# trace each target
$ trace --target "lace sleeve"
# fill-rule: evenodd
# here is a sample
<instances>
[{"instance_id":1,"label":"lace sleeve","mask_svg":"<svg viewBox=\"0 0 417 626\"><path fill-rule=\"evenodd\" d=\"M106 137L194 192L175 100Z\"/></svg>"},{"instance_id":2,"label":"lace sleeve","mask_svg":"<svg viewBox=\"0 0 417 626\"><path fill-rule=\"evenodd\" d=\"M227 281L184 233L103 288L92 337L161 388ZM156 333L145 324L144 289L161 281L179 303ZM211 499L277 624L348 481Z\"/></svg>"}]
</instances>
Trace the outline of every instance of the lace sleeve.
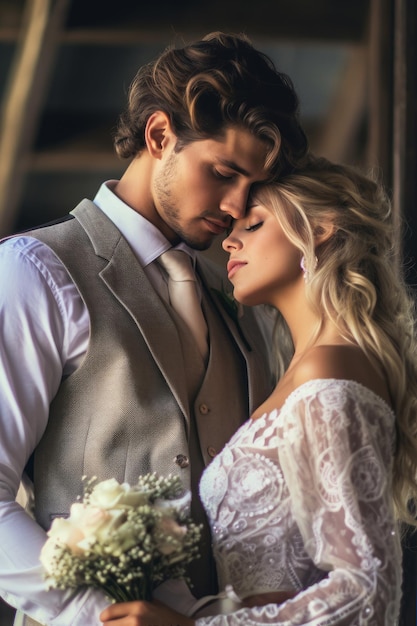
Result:
<instances>
[{"instance_id":1,"label":"lace sleeve","mask_svg":"<svg viewBox=\"0 0 417 626\"><path fill-rule=\"evenodd\" d=\"M254 609L243 609L231 615L196 621L198 625L273 624L277 626L354 626L392 626L396 624L401 582L401 552L392 510L390 471L391 467L394 417L388 406L370 390L348 381L322 381L321 385L315 385L291 396L277 418L278 448L279 459L290 494L292 515L300 530L305 549L316 566L328 574L323 580L302 591L293 599L278 606L272 604Z\"/></svg>"}]
</instances>

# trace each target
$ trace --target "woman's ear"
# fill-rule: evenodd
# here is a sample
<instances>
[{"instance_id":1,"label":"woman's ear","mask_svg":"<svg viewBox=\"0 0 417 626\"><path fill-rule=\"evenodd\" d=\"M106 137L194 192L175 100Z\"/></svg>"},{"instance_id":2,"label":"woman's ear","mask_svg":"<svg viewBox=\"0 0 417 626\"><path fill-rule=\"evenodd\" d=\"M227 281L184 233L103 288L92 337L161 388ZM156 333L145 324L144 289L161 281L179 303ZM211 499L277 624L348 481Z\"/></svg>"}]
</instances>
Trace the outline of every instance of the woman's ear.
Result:
<instances>
[{"instance_id":1,"label":"woman's ear","mask_svg":"<svg viewBox=\"0 0 417 626\"><path fill-rule=\"evenodd\" d=\"M173 131L169 117L164 111L155 111L148 119L145 129L145 140L148 151L152 157L159 159L162 157L163 153L170 141L176 142L176 136Z\"/></svg>"}]
</instances>

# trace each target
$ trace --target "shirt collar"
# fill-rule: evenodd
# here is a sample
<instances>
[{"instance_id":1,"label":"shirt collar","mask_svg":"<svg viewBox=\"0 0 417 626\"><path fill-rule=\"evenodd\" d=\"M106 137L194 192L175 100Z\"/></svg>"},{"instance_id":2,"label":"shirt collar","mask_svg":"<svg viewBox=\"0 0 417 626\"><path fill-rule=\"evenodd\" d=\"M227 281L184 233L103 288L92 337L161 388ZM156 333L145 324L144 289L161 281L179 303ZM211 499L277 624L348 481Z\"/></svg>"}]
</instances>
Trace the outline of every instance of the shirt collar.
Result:
<instances>
[{"instance_id":1,"label":"shirt collar","mask_svg":"<svg viewBox=\"0 0 417 626\"><path fill-rule=\"evenodd\" d=\"M112 190L118 181L110 180L103 183L100 187L94 199L94 202L116 226L130 246L143 267L151 263L164 252L173 247L162 233L150 222L143 216L120 199ZM195 250L192 249L183 242L174 247L181 250L189 254L195 263L196 255Z\"/></svg>"}]
</instances>

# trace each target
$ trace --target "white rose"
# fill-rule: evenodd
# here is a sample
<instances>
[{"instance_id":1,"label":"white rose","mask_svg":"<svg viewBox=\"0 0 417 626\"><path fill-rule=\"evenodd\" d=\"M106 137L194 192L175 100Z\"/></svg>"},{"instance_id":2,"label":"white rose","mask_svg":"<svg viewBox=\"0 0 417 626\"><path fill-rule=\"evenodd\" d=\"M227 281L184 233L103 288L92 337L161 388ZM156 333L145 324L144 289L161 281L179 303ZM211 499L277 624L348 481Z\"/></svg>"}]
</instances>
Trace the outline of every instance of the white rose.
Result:
<instances>
[{"instance_id":1,"label":"white rose","mask_svg":"<svg viewBox=\"0 0 417 626\"><path fill-rule=\"evenodd\" d=\"M117 533L113 532L109 532L106 538L106 553L116 557L118 557L125 552L134 546L137 545L138 541L137 535L135 529L129 521L120 524L117 528Z\"/></svg>"},{"instance_id":2,"label":"white rose","mask_svg":"<svg viewBox=\"0 0 417 626\"><path fill-rule=\"evenodd\" d=\"M102 543L107 542L112 538L116 531L123 525L126 520L126 512L122 509L116 509L112 510L106 511L106 517L101 525L96 529L95 534L98 541Z\"/></svg>"},{"instance_id":3,"label":"white rose","mask_svg":"<svg viewBox=\"0 0 417 626\"><path fill-rule=\"evenodd\" d=\"M100 543L109 541L117 528L125 522L125 514L123 510L109 511L80 503L76 503L71 506L70 515L67 519L61 518L55 519L48 533L49 540L46 543L44 549L44 558L47 564L51 562L54 556L62 546L68 547L73 554L79 555L89 550L94 546L96 542ZM99 545L97 550L100 552Z\"/></svg>"},{"instance_id":4,"label":"white rose","mask_svg":"<svg viewBox=\"0 0 417 626\"><path fill-rule=\"evenodd\" d=\"M74 525L70 519L60 518L55 518L47 535L52 541L58 544L67 546L73 553L79 553L80 551L77 547L79 541L83 539L84 535L83 530Z\"/></svg>"},{"instance_id":5,"label":"white rose","mask_svg":"<svg viewBox=\"0 0 417 626\"><path fill-rule=\"evenodd\" d=\"M83 551L89 550L94 546L95 551L102 553L101 544L111 544L116 531L123 525L126 520L126 513L124 509L115 509L111 510L101 509L95 506L79 504L73 504L71 510L70 521L82 531L83 536L77 545Z\"/></svg>"},{"instance_id":6,"label":"white rose","mask_svg":"<svg viewBox=\"0 0 417 626\"><path fill-rule=\"evenodd\" d=\"M118 484L118 481L113 478L99 483L94 487L90 496L90 503L95 506L106 509L110 509L121 506L135 507L142 504L145 504L148 500L147 496L142 492L136 491L127 483Z\"/></svg>"},{"instance_id":7,"label":"white rose","mask_svg":"<svg viewBox=\"0 0 417 626\"><path fill-rule=\"evenodd\" d=\"M109 518L109 512L96 506L87 505L80 503L74 503L70 509L70 515L67 521L82 531L83 535L90 535L96 533L97 529L107 522Z\"/></svg>"},{"instance_id":8,"label":"white rose","mask_svg":"<svg viewBox=\"0 0 417 626\"><path fill-rule=\"evenodd\" d=\"M47 533L49 538L45 543L41 551L40 558L41 562L49 574L53 574L55 559L60 552L63 546L67 546L74 554L80 554L84 551L79 547L79 542L83 540L84 536L82 530L73 525L68 519L60 518L56 518L53 522L51 528Z\"/></svg>"},{"instance_id":9,"label":"white rose","mask_svg":"<svg viewBox=\"0 0 417 626\"><path fill-rule=\"evenodd\" d=\"M105 541L113 534L114 530L124 522L126 516L124 510L111 510L101 509L95 506L79 504L73 504L71 510L70 521L83 532L82 540L79 541L78 546L84 551L90 548L96 541L101 542Z\"/></svg>"}]
</instances>

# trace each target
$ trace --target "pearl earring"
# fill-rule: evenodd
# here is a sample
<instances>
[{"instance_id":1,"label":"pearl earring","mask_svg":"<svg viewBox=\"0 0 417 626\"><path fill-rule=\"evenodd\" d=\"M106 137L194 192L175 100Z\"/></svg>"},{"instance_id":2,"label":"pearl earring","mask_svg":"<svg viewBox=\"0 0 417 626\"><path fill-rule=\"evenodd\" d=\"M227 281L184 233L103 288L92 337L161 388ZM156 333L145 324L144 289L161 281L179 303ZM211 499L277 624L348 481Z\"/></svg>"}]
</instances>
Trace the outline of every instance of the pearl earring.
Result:
<instances>
[{"instance_id":1,"label":"pearl earring","mask_svg":"<svg viewBox=\"0 0 417 626\"><path fill-rule=\"evenodd\" d=\"M306 266L305 256L303 255L301 258L300 262L300 266L303 272L305 282L307 283L309 282L311 277L311 273L309 269ZM314 264L312 270L313 272L316 268L318 263L318 259L316 255L314 258Z\"/></svg>"}]
</instances>

